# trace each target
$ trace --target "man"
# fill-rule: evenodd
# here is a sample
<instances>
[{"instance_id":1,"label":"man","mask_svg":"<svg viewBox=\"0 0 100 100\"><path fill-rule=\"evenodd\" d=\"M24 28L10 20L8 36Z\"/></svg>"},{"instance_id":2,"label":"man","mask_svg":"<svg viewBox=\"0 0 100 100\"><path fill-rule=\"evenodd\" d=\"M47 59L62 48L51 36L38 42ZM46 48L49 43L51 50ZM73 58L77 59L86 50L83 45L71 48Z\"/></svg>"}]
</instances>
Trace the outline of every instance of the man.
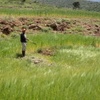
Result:
<instances>
[{"instance_id":1,"label":"man","mask_svg":"<svg viewBox=\"0 0 100 100\"><path fill-rule=\"evenodd\" d=\"M24 27L22 27L22 33L20 35L20 40L22 44L22 57L26 56L25 55L26 49L26 43L28 39L26 37L26 28Z\"/></svg>"}]
</instances>

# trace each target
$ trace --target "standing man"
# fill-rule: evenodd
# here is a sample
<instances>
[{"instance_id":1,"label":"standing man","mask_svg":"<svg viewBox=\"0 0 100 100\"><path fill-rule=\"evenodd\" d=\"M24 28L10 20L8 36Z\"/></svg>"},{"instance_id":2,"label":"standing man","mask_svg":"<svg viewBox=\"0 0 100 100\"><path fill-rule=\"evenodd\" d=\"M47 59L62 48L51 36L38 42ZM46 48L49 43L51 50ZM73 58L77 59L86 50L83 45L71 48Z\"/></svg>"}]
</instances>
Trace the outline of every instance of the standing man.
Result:
<instances>
[{"instance_id":1,"label":"standing man","mask_svg":"<svg viewBox=\"0 0 100 100\"><path fill-rule=\"evenodd\" d=\"M22 33L20 35L20 40L22 44L22 57L26 56L25 55L26 49L26 43L28 39L26 37L26 28L24 27L22 27Z\"/></svg>"}]
</instances>

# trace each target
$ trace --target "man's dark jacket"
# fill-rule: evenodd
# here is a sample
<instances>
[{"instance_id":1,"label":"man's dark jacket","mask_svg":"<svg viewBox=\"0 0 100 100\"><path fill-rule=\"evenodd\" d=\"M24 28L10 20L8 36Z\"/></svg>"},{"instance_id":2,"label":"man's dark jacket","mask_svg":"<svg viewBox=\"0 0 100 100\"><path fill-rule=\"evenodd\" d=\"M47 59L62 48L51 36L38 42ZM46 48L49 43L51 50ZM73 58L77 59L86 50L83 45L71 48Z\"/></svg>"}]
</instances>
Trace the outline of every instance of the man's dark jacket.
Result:
<instances>
[{"instance_id":1,"label":"man's dark jacket","mask_svg":"<svg viewBox=\"0 0 100 100\"><path fill-rule=\"evenodd\" d=\"M27 41L25 35L25 33L21 33L23 34L20 34L20 40L21 42L25 42L26 44Z\"/></svg>"}]
</instances>

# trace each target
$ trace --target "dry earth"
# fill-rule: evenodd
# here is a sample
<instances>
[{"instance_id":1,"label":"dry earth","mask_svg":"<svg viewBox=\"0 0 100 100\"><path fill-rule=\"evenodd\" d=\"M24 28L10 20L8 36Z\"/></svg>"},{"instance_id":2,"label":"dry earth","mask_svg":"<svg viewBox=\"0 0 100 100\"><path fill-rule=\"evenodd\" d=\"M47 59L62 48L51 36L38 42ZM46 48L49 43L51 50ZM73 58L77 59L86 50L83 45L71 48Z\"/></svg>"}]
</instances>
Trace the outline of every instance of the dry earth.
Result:
<instances>
[{"instance_id":1,"label":"dry earth","mask_svg":"<svg viewBox=\"0 0 100 100\"><path fill-rule=\"evenodd\" d=\"M55 32L60 32L64 34L78 34L76 33L87 35L91 35L100 36L100 19L88 19L84 18L84 19L79 18L81 19L76 18L72 19L74 18L40 18L42 17L38 18L29 18L21 17L19 18L0 18L0 33L6 34L7 35L12 33L13 32L20 32L22 26L23 28L23 26L27 27L28 32L30 33L34 33L34 30L38 31L42 31L46 32L50 31Z\"/></svg>"}]
</instances>

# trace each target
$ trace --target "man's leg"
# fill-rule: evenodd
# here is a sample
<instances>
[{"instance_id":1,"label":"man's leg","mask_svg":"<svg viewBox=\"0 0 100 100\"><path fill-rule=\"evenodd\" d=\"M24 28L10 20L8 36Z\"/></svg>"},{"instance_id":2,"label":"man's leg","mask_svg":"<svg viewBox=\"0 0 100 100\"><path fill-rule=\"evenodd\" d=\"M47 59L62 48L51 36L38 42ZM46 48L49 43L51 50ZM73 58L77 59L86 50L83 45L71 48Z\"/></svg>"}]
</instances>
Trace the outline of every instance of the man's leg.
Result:
<instances>
[{"instance_id":1,"label":"man's leg","mask_svg":"<svg viewBox=\"0 0 100 100\"><path fill-rule=\"evenodd\" d=\"M25 51L22 51L22 57L26 56L25 55Z\"/></svg>"},{"instance_id":2,"label":"man's leg","mask_svg":"<svg viewBox=\"0 0 100 100\"><path fill-rule=\"evenodd\" d=\"M26 47L26 43L22 43L22 54L23 58L25 55Z\"/></svg>"}]
</instances>

